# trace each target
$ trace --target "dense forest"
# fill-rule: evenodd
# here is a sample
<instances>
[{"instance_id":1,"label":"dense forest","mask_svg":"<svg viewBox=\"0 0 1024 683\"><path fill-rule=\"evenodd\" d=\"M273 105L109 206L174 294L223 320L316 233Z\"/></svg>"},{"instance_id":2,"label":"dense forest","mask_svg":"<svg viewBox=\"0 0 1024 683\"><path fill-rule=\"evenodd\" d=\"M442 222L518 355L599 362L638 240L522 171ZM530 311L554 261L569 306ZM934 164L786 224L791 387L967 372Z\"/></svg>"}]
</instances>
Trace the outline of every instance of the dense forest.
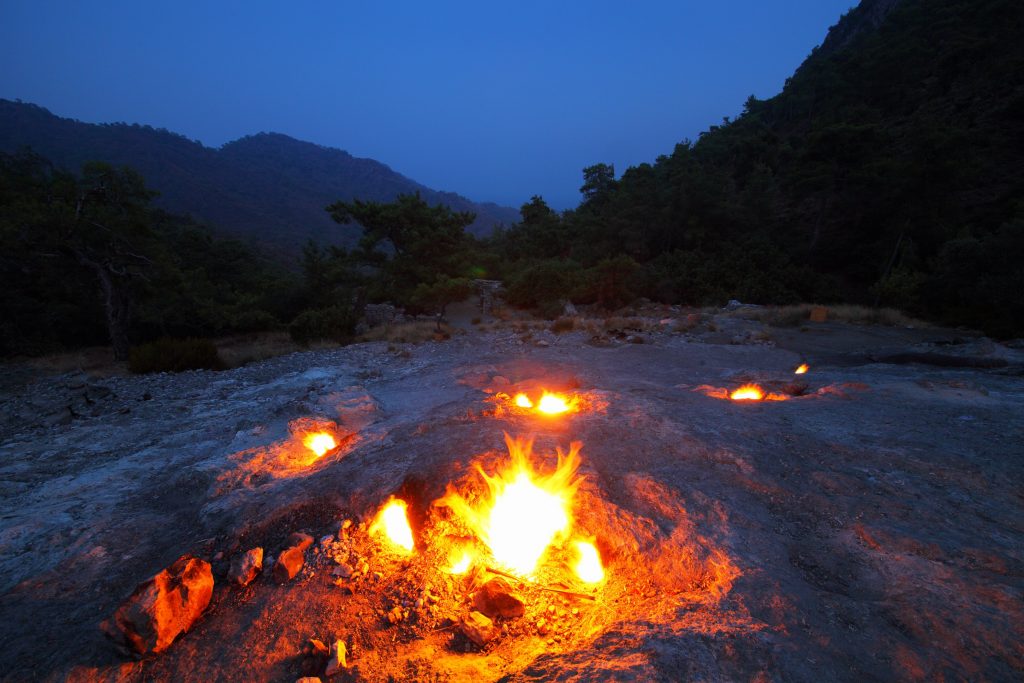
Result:
<instances>
[{"instance_id":1,"label":"dense forest","mask_svg":"<svg viewBox=\"0 0 1024 683\"><path fill-rule=\"evenodd\" d=\"M349 337L364 303L389 301L415 312L442 312L447 303L468 295L472 277L503 279L510 303L557 316L565 300L615 309L642 297L666 303L719 306L732 298L754 303L845 302L895 306L942 323L970 326L1001 338L1024 334L1024 117L1024 5L1014 0L867 0L841 20L776 97L748 100L740 116L676 146L672 153L617 175L610 165L598 163L583 170L582 201L574 211L554 212L539 195L521 207L519 221L482 238L469 232L475 213L430 202L419 193L400 194L395 200L334 196L324 213L339 226L361 226L361 240L339 244L305 243L299 272L290 271L241 242L216 238L202 225L151 206L153 195L133 170L92 162L73 174L28 151L0 156L0 277L0 313L5 321L0 350L5 356L111 341L120 357L131 343L164 337L207 336L288 326L297 340Z\"/></svg>"}]
</instances>

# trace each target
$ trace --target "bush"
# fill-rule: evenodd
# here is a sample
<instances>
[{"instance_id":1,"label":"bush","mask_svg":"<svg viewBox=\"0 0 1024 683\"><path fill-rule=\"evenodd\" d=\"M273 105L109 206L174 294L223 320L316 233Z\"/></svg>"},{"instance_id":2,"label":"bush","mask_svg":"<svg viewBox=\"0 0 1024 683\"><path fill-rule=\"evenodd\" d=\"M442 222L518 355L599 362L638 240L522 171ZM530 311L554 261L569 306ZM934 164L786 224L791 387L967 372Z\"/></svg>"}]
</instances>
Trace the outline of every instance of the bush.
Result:
<instances>
[{"instance_id":1,"label":"bush","mask_svg":"<svg viewBox=\"0 0 1024 683\"><path fill-rule=\"evenodd\" d=\"M575 327L575 320L571 317L560 317L553 322L551 326L551 331L557 334L572 331Z\"/></svg>"},{"instance_id":2,"label":"bush","mask_svg":"<svg viewBox=\"0 0 1024 683\"><path fill-rule=\"evenodd\" d=\"M562 310L564 300L570 299L580 280L581 270L579 264L571 261L546 260L534 262L526 267L513 277L507 291L506 298L513 305L531 308L539 308L545 316L556 317Z\"/></svg>"},{"instance_id":3,"label":"bush","mask_svg":"<svg viewBox=\"0 0 1024 683\"><path fill-rule=\"evenodd\" d=\"M129 360L129 369L132 373L139 374L158 372L180 372L188 370L200 369L223 370L225 365L212 341L205 339L188 338L184 339L163 338L157 341L137 346L131 350Z\"/></svg>"},{"instance_id":4,"label":"bush","mask_svg":"<svg viewBox=\"0 0 1024 683\"><path fill-rule=\"evenodd\" d=\"M357 320L355 313L350 307L333 306L328 308L308 310L301 313L293 320L289 327L290 336L297 343L305 345L317 340L328 340L344 343L350 340L354 333Z\"/></svg>"}]
</instances>

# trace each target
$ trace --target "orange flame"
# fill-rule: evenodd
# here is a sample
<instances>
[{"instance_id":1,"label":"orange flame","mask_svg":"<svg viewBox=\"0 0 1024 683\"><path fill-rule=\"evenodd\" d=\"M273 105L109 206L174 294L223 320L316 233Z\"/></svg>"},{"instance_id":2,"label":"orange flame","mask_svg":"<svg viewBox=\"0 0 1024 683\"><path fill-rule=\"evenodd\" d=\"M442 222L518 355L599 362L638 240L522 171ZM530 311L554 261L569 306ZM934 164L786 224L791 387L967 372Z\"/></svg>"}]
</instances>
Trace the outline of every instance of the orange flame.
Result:
<instances>
[{"instance_id":1,"label":"orange flame","mask_svg":"<svg viewBox=\"0 0 1024 683\"><path fill-rule=\"evenodd\" d=\"M412 552L414 545L412 531L407 518L407 504L403 500L391 498L380 511L369 529L370 534L383 534L391 543L406 552Z\"/></svg>"},{"instance_id":2,"label":"orange flame","mask_svg":"<svg viewBox=\"0 0 1024 683\"><path fill-rule=\"evenodd\" d=\"M759 401L764 399L764 393L758 385L754 384L749 384L740 387L729 394L729 398L735 401L744 400L754 400Z\"/></svg>"},{"instance_id":3,"label":"orange flame","mask_svg":"<svg viewBox=\"0 0 1024 683\"><path fill-rule=\"evenodd\" d=\"M574 566L574 570L577 576L586 583L598 583L604 579L605 573L597 548L592 542L579 540L574 542L579 558Z\"/></svg>"},{"instance_id":4,"label":"orange flame","mask_svg":"<svg viewBox=\"0 0 1024 683\"><path fill-rule=\"evenodd\" d=\"M550 545L568 536L572 525L571 502L582 479L577 476L581 443L573 442L567 455L557 449L558 460L556 469L548 474L539 474L531 467L532 439L512 438L506 434L505 438L511 461L491 477L478 466L477 470L487 484L490 498L477 506L472 505L452 489L435 504L450 507L487 546L495 562L521 575L528 576L532 573Z\"/></svg>"},{"instance_id":5,"label":"orange flame","mask_svg":"<svg viewBox=\"0 0 1024 683\"><path fill-rule=\"evenodd\" d=\"M519 393L514 397L515 404L519 407L528 409L533 408L533 403L529 397L524 393Z\"/></svg>"},{"instance_id":6,"label":"orange flame","mask_svg":"<svg viewBox=\"0 0 1024 683\"><path fill-rule=\"evenodd\" d=\"M809 366L805 363L800 365L794 370L794 374L805 374L809 370Z\"/></svg>"},{"instance_id":7,"label":"orange flame","mask_svg":"<svg viewBox=\"0 0 1024 683\"><path fill-rule=\"evenodd\" d=\"M453 561L448 569L447 568L448 573L455 575L461 575L466 573L472 565L473 557L468 549L463 549L457 560Z\"/></svg>"},{"instance_id":8,"label":"orange flame","mask_svg":"<svg viewBox=\"0 0 1024 683\"><path fill-rule=\"evenodd\" d=\"M306 435L303 440L303 445L315 454L317 458L321 457L328 452L336 448L337 444L333 435L327 432L313 432Z\"/></svg>"}]
</instances>

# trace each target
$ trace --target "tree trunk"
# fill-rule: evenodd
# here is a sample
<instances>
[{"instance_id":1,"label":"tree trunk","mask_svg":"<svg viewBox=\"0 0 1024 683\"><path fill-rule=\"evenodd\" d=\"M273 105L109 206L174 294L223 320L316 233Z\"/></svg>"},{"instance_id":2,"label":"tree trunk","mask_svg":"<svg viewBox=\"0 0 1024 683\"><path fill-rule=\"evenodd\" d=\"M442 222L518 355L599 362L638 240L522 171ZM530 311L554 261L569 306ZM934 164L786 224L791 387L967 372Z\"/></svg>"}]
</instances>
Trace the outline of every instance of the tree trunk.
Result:
<instances>
[{"instance_id":1,"label":"tree trunk","mask_svg":"<svg viewBox=\"0 0 1024 683\"><path fill-rule=\"evenodd\" d=\"M128 359L130 347L128 336L128 329L130 317L130 303L127 295L122 287L116 282L114 274L104 265L87 257L83 254L77 253L79 260L93 271L97 277L103 300L108 333L113 350L115 360L123 361Z\"/></svg>"}]
</instances>

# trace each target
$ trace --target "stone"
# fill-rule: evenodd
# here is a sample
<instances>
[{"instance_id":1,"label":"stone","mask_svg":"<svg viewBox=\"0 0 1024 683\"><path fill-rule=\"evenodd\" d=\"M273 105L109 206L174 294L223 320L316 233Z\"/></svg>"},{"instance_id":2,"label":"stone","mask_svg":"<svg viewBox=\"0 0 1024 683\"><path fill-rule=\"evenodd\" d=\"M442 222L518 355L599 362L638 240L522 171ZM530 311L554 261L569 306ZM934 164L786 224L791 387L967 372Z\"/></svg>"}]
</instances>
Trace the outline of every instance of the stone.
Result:
<instances>
[{"instance_id":1,"label":"stone","mask_svg":"<svg viewBox=\"0 0 1024 683\"><path fill-rule=\"evenodd\" d=\"M303 649L303 658L301 666L301 675L308 677L317 676L323 671L328 662L329 648L321 641L317 639L311 639Z\"/></svg>"},{"instance_id":2,"label":"stone","mask_svg":"<svg viewBox=\"0 0 1024 683\"><path fill-rule=\"evenodd\" d=\"M354 572L353 568L349 565L345 563L341 563L331 571L332 575L343 578L350 578Z\"/></svg>"},{"instance_id":3,"label":"stone","mask_svg":"<svg viewBox=\"0 0 1024 683\"><path fill-rule=\"evenodd\" d=\"M326 547L333 543L334 537L331 533L322 537L319 542L321 546Z\"/></svg>"},{"instance_id":4,"label":"stone","mask_svg":"<svg viewBox=\"0 0 1024 683\"><path fill-rule=\"evenodd\" d=\"M479 646L483 646L497 635L497 631L492 620L485 615L477 611L471 611L468 615L461 620L461 627L465 635L473 642Z\"/></svg>"},{"instance_id":5,"label":"stone","mask_svg":"<svg viewBox=\"0 0 1024 683\"><path fill-rule=\"evenodd\" d=\"M332 645L329 652L327 666L325 672L325 676L329 678L335 675L340 671L347 668L346 655L347 657L347 649L344 641L338 639Z\"/></svg>"},{"instance_id":6,"label":"stone","mask_svg":"<svg viewBox=\"0 0 1024 683\"><path fill-rule=\"evenodd\" d=\"M256 547L243 554L237 555L232 559L228 575L229 580L241 587L247 586L256 576L262 570L264 550L260 547Z\"/></svg>"},{"instance_id":7,"label":"stone","mask_svg":"<svg viewBox=\"0 0 1024 683\"><path fill-rule=\"evenodd\" d=\"M280 553L273 567L273 574L275 579L280 583L284 583L295 577L302 568L305 560L303 550L298 547L291 547Z\"/></svg>"},{"instance_id":8,"label":"stone","mask_svg":"<svg viewBox=\"0 0 1024 683\"><path fill-rule=\"evenodd\" d=\"M341 524L340 526L341 530L345 530L349 529L352 525L353 524L351 519L345 519Z\"/></svg>"},{"instance_id":9,"label":"stone","mask_svg":"<svg viewBox=\"0 0 1024 683\"><path fill-rule=\"evenodd\" d=\"M535 345L536 347L545 348L550 346L550 343L544 339L536 341Z\"/></svg>"},{"instance_id":10,"label":"stone","mask_svg":"<svg viewBox=\"0 0 1024 683\"><path fill-rule=\"evenodd\" d=\"M386 617L389 623L396 624L402 621L404 617L403 611L400 606L396 606L387 613Z\"/></svg>"},{"instance_id":11,"label":"stone","mask_svg":"<svg viewBox=\"0 0 1024 683\"><path fill-rule=\"evenodd\" d=\"M305 676L300 678L296 679L296 683L323 683L319 677Z\"/></svg>"},{"instance_id":12,"label":"stone","mask_svg":"<svg viewBox=\"0 0 1024 683\"><path fill-rule=\"evenodd\" d=\"M549 630L549 626L547 621L542 618L536 622L537 632L542 636L547 634Z\"/></svg>"},{"instance_id":13,"label":"stone","mask_svg":"<svg viewBox=\"0 0 1024 683\"><path fill-rule=\"evenodd\" d=\"M130 597L119 607L112 616L101 624L101 629L123 653L132 656L164 652L177 636L191 628L209 604L212 596L214 581L210 564L194 556L183 555L171 565L137 587Z\"/></svg>"},{"instance_id":14,"label":"stone","mask_svg":"<svg viewBox=\"0 0 1024 683\"><path fill-rule=\"evenodd\" d=\"M474 596L474 607L480 612L492 618L498 617L509 618L521 617L525 612L525 605L523 599L513 591L508 582L499 577L488 580Z\"/></svg>"},{"instance_id":15,"label":"stone","mask_svg":"<svg viewBox=\"0 0 1024 683\"><path fill-rule=\"evenodd\" d=\"M308 534L300 532L294 532L289 538L289 545L292 547L297 547L301 550L304 551L313 545L314 539Z\"/></svg>"}]
</instances>

